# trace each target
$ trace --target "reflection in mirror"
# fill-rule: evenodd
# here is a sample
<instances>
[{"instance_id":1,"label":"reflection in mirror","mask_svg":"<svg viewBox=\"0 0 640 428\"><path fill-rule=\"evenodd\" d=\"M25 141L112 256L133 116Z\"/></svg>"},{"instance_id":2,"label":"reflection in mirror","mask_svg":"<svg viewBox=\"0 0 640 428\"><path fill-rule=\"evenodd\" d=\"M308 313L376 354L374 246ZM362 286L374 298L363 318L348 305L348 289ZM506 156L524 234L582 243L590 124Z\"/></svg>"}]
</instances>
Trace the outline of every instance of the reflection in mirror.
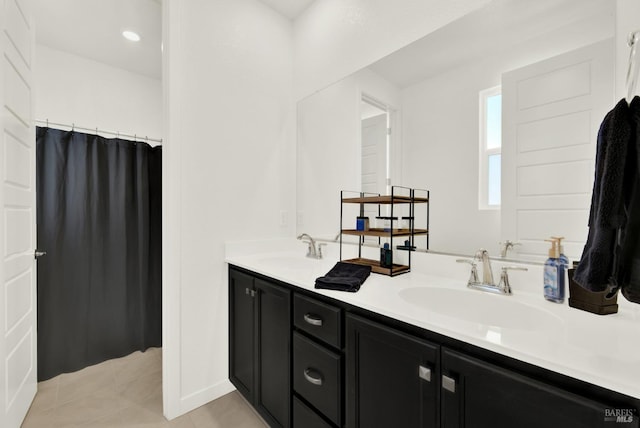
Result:
<instances>
[{"instance_id":1,"label":"reflection in mirror","mask_svg":"<svg viewBox=\"0 0 640 428\"><path fill-rule=\"evenodd\" d=\"M388 158L392 184L431 190L430 248L435 251L472 255L479 247L487 248L492 256L500 255L500 242L517 242L507 257L546 258L545 238L552 235L566 236L565 251L571 259L579 257L586 238L597 130L606 112L613 107L613 41L616 3L608 0L495 0L485 7L442 28L298 103L298 212L304 223L297 230L334 237L338 226L340 189L362 190L360 106L363 93L393 108L393 140ZM481 92L499 86L502 94L501 209L485 209L480 202L481 160ZM328 174L312 174L323 169Z\"/></svg>"},{"instance_id":2,"label":"reflection in mirror","mask_svg":"<svg viewBox=\"0 0 640 428\"><path fill-rule=\"evenodd\" d=\"M360 189L363 193L384 195L389 193L387 184L390 180L388 158L389 136L389 110L387 106L371 97L363 93L361 105L361 185ZM362 215L370 219L375 219L379 214L376 205L367 204L362 207ZM378 244L378 238L363 236L365 243Z\"/></svg>"},{"instance_id":3,"label":"reflection in mirror","mask_svg":"<svg viewBox=\"0 0 640 428\"><path fill-rule=\"evenodd\" d=\"M361 105L361 191L369 193L387 194L387 183L389 178L388 151L388 110L386 106L363 94Z\"/></svg>"}]
</instances>

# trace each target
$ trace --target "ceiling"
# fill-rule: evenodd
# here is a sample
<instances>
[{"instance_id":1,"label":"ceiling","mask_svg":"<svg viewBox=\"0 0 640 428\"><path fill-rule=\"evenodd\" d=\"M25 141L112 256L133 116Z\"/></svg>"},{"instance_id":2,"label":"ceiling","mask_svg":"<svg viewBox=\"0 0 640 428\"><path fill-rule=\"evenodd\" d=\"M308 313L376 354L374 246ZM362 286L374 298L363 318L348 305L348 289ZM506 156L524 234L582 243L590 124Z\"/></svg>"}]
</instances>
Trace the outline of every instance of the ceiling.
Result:
<instances>
[{"instance_id":1,"label":"ceiling","mask_svg":"<svg viewBox=\"0 0 640 428\"><path fill-rule=\"evenodd\" d=\"M159 0L35 0L33 8L37 43L68 52L158 79L161 77L161 45L162 35L161 4ZM140 42L132 42L123 38L121 34L126 28L136 31L141 37Z\"/></svg>"},{"instance_id":2,"label":"ceiling","mask_svg":"<svg viewBox=\"0 0 640 428\"><path fill-rule=\"evenodd\" d=\"M529 0L493 0L490 4L463 17L373 64L370 68L377 73L400 88L404 88L474 60L485 58L566 25L593 17L602 17L603 22L614 22L615 12L615 3L608 0L537 0L533 3ZM610 29L613 35L613 24Z\"/></svg>"},{"instance_id":3,"label":"ceiling","mask_svg":"<svg viewBox=\"0 0 640 428\"><path fill-rule=\"evenodd\" d=\"M265 4L291 20L294 20L316 0L260 0Z\"/></svg>"},{"instance_id":4,"label":"ceiling","mask_svg":"<svg viewBox=\"0 0 640 428\"><path fill-rule=\"evenodd\" d=\"M68 52L133 72L160 79L161 75L162 9L160 0L34 0L34 17L37 43L59 50ZM303 12L314 0L260 0L265 4L292 21ZM140 42L132 42L123 38L121 34L124 29L133 29L142 36Z\"/></svg>"}]
</instances>

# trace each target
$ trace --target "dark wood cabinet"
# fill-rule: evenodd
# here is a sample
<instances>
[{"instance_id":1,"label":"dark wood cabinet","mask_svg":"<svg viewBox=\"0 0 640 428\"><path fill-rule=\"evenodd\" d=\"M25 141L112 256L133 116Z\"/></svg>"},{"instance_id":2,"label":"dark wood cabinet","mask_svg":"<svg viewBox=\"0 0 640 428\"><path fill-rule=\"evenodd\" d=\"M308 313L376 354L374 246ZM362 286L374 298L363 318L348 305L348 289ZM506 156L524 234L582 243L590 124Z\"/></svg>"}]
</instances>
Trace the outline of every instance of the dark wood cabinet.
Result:
<instances>
[{"instance_id":1,"label":"dark wood cabinet","mask_svg":"<svg viewBox=\"0 0 640 428\"><path fill-rule=\"evenodd\" d=\"M272 427L289 427L291 415L290 377L291 357L291 294L290 290L237 270L230 269L229 276L230 364L230 380L243 395Z\"/></svg>"},{"instance_id":2,"label":"dark wood cabinet","mask_svg":"<svg viewBox=\"0 0 640 428\"><path fill-rule=\"evenodd\" d=\"M293 336L293 387L296 399L302 398L310 407L294 406L294 421L296 427L318 426L342 427L344 411L343 382L342 323L342 310L335 306L295 292L293 299L293 322L295 329Z\"/></svg>"},{"instance_id":3,"label":"dark wood cabinet","mask_svg":"<svg viewBox=\"0 0 640 428\"><path fill-rule=\"evenodd\" d=\"M442 348L442 390L441 395L443 428L528 428L551 427L574 428L596 428L614 426L637 427L637 416L634 422L617 424L617 417L607 417L607 408L612 415L617 407L604 404L488 363L458 352Z\"/></svg>"},{"instance_id":4,"label":"dark wood cabinet","mask_svg":"<svg viewBox=\"0 0 640 428\"><path fill-rule=\"evenodd\" d=\"M346 419L348 428L374 428L379 427L430 428L439 426L439 346L361 317L348 314L346 318Z\"/></svg>"},{"instance_id":5,"label":"dark wood cabinet","mask_svg":"<svg viewBox=\"0 0 640 428\"><path fill-rule=\"evenodd\" d=\"M316 412L311 409L295 396L293 398L293 426L297 428L333 428L333 426L323 420Z\"/></svg>"},{"instance_id":6,"label":"dark wood cabinet","mask_svg":"<svg viewBox=\"0 0 640 428\"><path fill-rule=\"evenodd\" d=\"M551 427L574 428L638 428L639 400L565 376L364 310L324 296L319 296L239 268L231 267L229 271L230 380L271 427L318 428L385 428L389 427L416 428L528 428Z\"/></svg>"},{"instance_id":7,"label":"dark wood cabinet","mask_svg":"<svg viewBox=\"0 0 640 428\"><path fill-rule=\"evenodd\" d=\"M341 355L334 352L306 337L296 332L293 338L293 348L294 352L293 363L293 384L295 392L306 400L322 414L336 425L340 426L342 422L342 394Z\"/></svg>"}]
</instances>

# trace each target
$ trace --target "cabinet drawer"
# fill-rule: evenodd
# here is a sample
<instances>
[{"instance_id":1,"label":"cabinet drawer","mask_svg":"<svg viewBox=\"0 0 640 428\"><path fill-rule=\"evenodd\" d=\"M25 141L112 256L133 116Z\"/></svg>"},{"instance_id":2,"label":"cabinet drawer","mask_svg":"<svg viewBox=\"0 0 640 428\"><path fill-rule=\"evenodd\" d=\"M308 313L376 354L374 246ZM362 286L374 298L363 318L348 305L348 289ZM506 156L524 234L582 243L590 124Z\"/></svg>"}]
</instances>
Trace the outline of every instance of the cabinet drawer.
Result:
<instances>
[{"instance_id":1,"label":"cabinet drawer","mask_svg":"<svg viewBox=\"0 0 640 428\"><path fill-rule=\"evenodd\" d=\"M293 397L293 427L298 428L334 428L326 422L317 414L296 397Z\"/></svg>"},{"instance_id":2,"label":"cabinet drawer","mask_svg":"<svg viewBox=\"0 0 640 428\"><path fill-rule=\"evenodd\" d=\"M341 404L342 400L342 386L341 357L298 333L294 331L293 338L294 359L293 376L294 390L303 397L318 410L337 425L341 426L342 418Z\"/></svg>"},{"instance_id":3,"label":"cabinet drawer","mask_svg":"<svg viewBox=\"0 0 640 428\"><path fill-rule=\"evenodd\" d=\"M294 325L298 328L307 332L319 339L337 348L341 348L341 310L335 307L313 299L297 294L294 297Z\"/></svg>"}]
</instances>

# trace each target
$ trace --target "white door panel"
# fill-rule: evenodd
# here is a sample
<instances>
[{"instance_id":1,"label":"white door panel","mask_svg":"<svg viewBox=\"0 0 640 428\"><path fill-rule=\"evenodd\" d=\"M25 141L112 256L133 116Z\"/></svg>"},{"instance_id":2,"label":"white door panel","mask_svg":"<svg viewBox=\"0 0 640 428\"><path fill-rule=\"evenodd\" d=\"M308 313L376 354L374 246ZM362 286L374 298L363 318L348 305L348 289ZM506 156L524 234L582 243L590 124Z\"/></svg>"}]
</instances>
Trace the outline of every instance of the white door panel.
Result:
<instances>
[{"instance_id":1,"label":"white door panel","mask_svg":"<svg viewBox=\"0 0 640 428\"><path fill-rule=\"evenodd\" d=\"M387 118L386 114L381 114L362 120L361 142L362 152L361 179L361 190L368 193L381 194L385 194L386 178L386 147L387 125ZM377 207L373 205L364 205L364 216L369 217L371 227L380 227L375 222L375 217L379 215ZM364 237L365 242L377 243L379 238L368 237Z\"/></svg>"},{"instance_id":2,"label":"white door panel","mask_svg":"<svg viewBox=\"0 0 640 428\"><path fill-rule=\"evenodd\" d=\"M32 58L34 34L29 18L29 0L3 0L0 18L0 48L2 52L0 63L0 151L2 158L2 166L0 193L0 234L3 242L0 248L2 290L0 290L0 406L0 427L15 428L20 426L36 393L37 385L36 343L36 271L34 253L36 241L35 184L35 135L32 123Z\"/></svg>"},{"instance_id":3,"label":"white door panel","mask_svg":"<svg viewBox=\"0 0 640 428\"><path fill-rule=\"evenodd\" d=\"M515 249L519 254L546 258L549 245L543 241L551 236L565 236L565 254L572 259L579 259L588 231L588 214L593 183L596 143L599 126L606 113L613 107L613 40L606 40L503 74L502 80L503 120L502 171L502 240L512 240L523 244Z\"/></svg>"},{"instance_id":4,"label":"white door panel","mask_svg":"<svg viewBox=\"0 0 640 428\"><path fill-rule=\"evenodd\" d=\"M366 189L376 189L371 192L376 193L384 194L386 187L386 148L387 126L387 119L386 114L381 114L376 116L362 120L362 129L361 133L362 143L362 171L362 190Z\"/></svg>"}]
</instances>

